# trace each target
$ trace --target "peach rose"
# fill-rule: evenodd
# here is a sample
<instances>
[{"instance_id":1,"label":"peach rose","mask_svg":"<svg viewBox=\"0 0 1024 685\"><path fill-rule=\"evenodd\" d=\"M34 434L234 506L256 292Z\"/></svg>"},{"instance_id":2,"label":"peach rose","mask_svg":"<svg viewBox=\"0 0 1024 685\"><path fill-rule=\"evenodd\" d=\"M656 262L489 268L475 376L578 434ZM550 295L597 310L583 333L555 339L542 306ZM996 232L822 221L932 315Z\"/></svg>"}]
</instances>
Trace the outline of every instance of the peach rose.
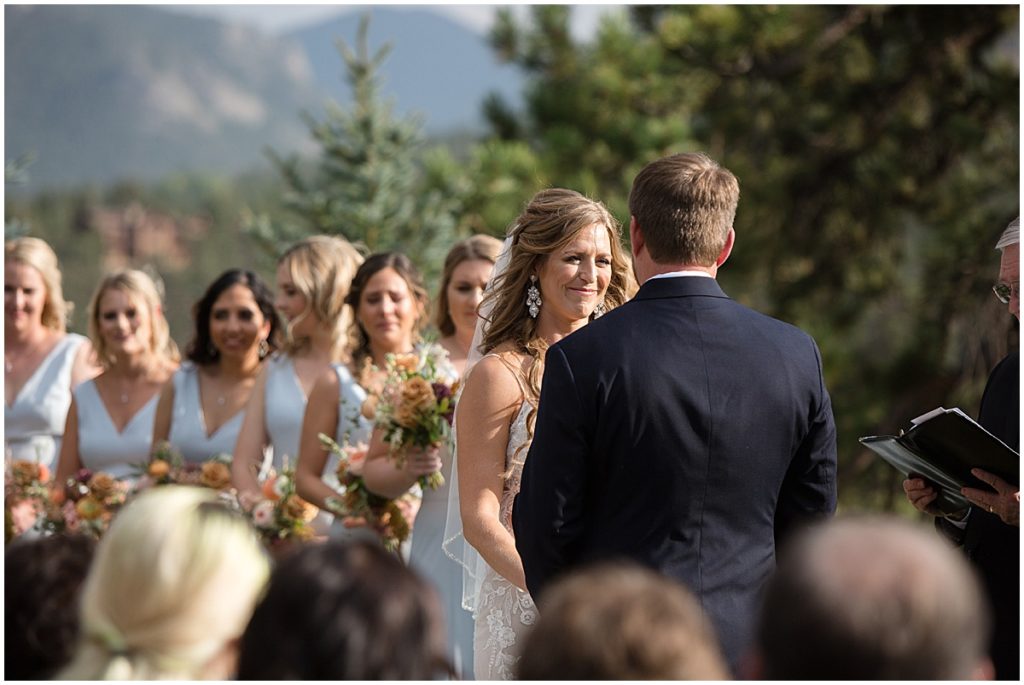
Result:
<instances>
[{"instance_id":1,"label":"peach rose","mask_svg":"<svg viewBox=\"0 0 1024 685\"><path fill-rule=\"evenodd\" d=\"M294 520L311 521L316 515L317 511L315 507L296 495L289 495L282 503L282 510L285 515Z\"/></svg>"},{"instance_id":2,"label":"peach rose","mask_svg":"<svg viewBox=\"0 0 1024 685\"><path fill-rule=\"evenodd\" d=\"M400 401L395 411L395 420L401 427L410 428L415 426L419 415L433 407L436 401L434 390L429 382L418 376L408 379L402 384Z\"/></svg>"},{"instance_id":3,"label":"peach rose","mask_svg":"<svg viewBox=\"0 0 1024 685\"><path fill-rule=\"evenodd\" d=\"M117 480L108 474L103 472L98 472L91 477L87 484L92 496L101 502L106 500L117 494L118 488Z\"/></svg>"},{"instance_id":4,"label":"peach rose","mask_svg":"<svg viewBox=\"0 0 1024 685\"><path fill-rule=\"evenodd\" d=\"M34 482L40 480L40 465L34 462L22 460L18 460L11 463L11 472L14 483L20 487L26 487L30 485Z\"/></svg>"},{"instance_id":5,"label":"peach rose","mask_svg":"<svg viewBox=\"0 0 1024 685\"><path fill-rule=\"evenodd\" d=\"M211 461L203 464L201 469L200 482L203 485L210 488L220 490L226 488L230 485L231 473L227 465L220 462Z\"/></svg>"},{"instance_id":6,"label":"peach rose","mask_svg":"<svg viewBox=\"0 0 1024 685\"><path fill-rule=\"evenodd\" d=\"M419 356L415 354L407 353L405 354L398 354L394 356L393 365L395 369L403 371L409 374L415 373L419 366Z\"/></svg>"},{"instance_id":7,"label":"peach rose","mask_svg":"<svg viewBox=\"0 0 1024 685\"><path fill-rule=\"evenodd\" d=\"M162 459L154 459L150 464L147 471L149 476L155 480L159 480L169 475L170 471L170 466L168 462Z\"/></svg>"}]
</instances>

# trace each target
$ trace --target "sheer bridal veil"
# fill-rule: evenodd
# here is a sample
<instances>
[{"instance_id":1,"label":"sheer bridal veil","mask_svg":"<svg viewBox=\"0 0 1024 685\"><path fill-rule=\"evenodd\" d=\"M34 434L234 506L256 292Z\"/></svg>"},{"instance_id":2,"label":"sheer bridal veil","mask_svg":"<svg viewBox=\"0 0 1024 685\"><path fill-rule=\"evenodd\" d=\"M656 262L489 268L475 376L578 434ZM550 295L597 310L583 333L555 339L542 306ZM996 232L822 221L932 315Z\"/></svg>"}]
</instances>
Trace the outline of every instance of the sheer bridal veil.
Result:
<instances>
[{"instance_id":1,"label":"sheer bridal veil","mask_svg":"<svg viewBox=\"0 0 1024 685\"><path fill-rule=\"evenodd\" d=\"M452 436L452 458L447 513L442 545L444 552L452 559L461 565L463 578L462 607L475 615L487 564L474 547L467 542L464 536L461 515L458 471L459 451L456 438L458 425L453 425ZM473 366L483 356L480 348L489 323L492 300L481 305L472 343L468 354L466 367L463 376L463 387ZM508 232L501 251L494 266L488 286L489 291L503 277L509 263L511 247L517 226L513 226Z\"/></svg>"}]
</instances>

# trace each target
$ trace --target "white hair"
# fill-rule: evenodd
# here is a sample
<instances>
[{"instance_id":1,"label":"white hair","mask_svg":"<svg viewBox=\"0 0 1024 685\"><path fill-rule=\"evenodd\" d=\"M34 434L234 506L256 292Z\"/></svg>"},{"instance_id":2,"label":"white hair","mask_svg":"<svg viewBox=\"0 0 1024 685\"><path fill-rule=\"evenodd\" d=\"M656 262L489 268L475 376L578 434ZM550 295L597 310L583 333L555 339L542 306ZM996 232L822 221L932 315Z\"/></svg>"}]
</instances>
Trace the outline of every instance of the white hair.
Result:
<instances>
[{"instance_id":1,"label":"white hair","mask_svg":"<svg viewBox=\"0 0 1024 685\"><path fill-rule=\"evenodd\" d=\"M995 247L998 250L1002 250L1009 245L1019 244L1019 216L1009 223L1009 224L1002 234Z\"/></svg>"}]
</instances>

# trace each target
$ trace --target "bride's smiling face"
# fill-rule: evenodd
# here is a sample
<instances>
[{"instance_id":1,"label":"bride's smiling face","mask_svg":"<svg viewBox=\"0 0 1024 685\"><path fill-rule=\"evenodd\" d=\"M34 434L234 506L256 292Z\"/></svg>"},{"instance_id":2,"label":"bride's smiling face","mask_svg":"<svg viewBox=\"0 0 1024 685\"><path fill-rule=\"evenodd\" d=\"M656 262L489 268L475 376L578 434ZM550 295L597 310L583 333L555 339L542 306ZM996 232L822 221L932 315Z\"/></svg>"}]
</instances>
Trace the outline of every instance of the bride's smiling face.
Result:
<instances>
[{"instance_id":1,"label":"bride's smiling face","mask_svg":"<svg viewBox=\"0 0 1024 685\"><path fill-rule=\"evenodd\" d=\"M542 302L540 316L556 321L576 322L587 319L598 305L603 301L612 275L612 254L608 228L601 224L594 224L578 231L571 241L545 258L538 272L538 281Z\"/></svg>"}]
</instances>

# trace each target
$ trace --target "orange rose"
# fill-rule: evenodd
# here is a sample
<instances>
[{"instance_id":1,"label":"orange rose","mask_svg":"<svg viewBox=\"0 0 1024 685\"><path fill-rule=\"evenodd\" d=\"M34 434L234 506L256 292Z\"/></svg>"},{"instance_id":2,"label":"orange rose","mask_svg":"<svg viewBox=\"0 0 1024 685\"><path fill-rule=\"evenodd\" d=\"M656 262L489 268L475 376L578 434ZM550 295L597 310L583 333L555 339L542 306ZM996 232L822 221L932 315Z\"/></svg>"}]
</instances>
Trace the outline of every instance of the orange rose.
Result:
<instances>
[{"instance_id":1,"label":"orange rose","mask_svg":"<svg viewBox=\"0 0 1024 685\"><path fill-rule=\"evenodd\" d=\"M150 464L148 468L148 475L155 480L159 480L167 476L170 472L170 466L168 462L162 459L154 459Z\"/></svg>"},{"instance_id":2,"label":"orange rose","mask_svg":"<svg viewBox=\"0 0 1024 685\"><path fill-rule=\"evenodd\" d=\"M276 475L270 475L262 486L262 494L267 500L276 501L280 499L280 498L275 489L277 477Z\"/></svg>"},{"instance_id":3,"label":"orange rose","mask_svg":"<svg viewBox=\"0 0 1024 685\"><path fill-rule=\"evenodd\" d=\"M213 489L222 490L230 485L231 472L227 465L220 462L212 461L203 464L201 470L200 483L205 486Z\"/></svg>"},{"instance_id":4,"label":"orange rose","mask_svg":"<svg viewBox=\"0 0 1024 685\"><path fill-rule=\"evenodd\" d=\"M91 477L87 485L93 497L102 502L114 496L117 492L117 480L108 474L103 472L98 472Z\"/></svg>"},{"instance_id":5,"label":"orange rose","mask_svg":"<svg viewBox=\"0 0 1024 685\"><path fill-rule=\"evenodd\" d=\"M51 487L49 491L50 500L56 505L59 506L66 502L67 496L64 488L56 487Z\"/></svg>"},{"instance_id":6,"label":"orange rose","mask_svg":"<svg viewBox=\"0 0 1024 685\"><path fill-rule=\"evenodd\" d=\"M42 483L46 483L50 481L51 474L49 468L43 464L38 465L39 475L39 481Z\"/></svg>"}]
</instances>

